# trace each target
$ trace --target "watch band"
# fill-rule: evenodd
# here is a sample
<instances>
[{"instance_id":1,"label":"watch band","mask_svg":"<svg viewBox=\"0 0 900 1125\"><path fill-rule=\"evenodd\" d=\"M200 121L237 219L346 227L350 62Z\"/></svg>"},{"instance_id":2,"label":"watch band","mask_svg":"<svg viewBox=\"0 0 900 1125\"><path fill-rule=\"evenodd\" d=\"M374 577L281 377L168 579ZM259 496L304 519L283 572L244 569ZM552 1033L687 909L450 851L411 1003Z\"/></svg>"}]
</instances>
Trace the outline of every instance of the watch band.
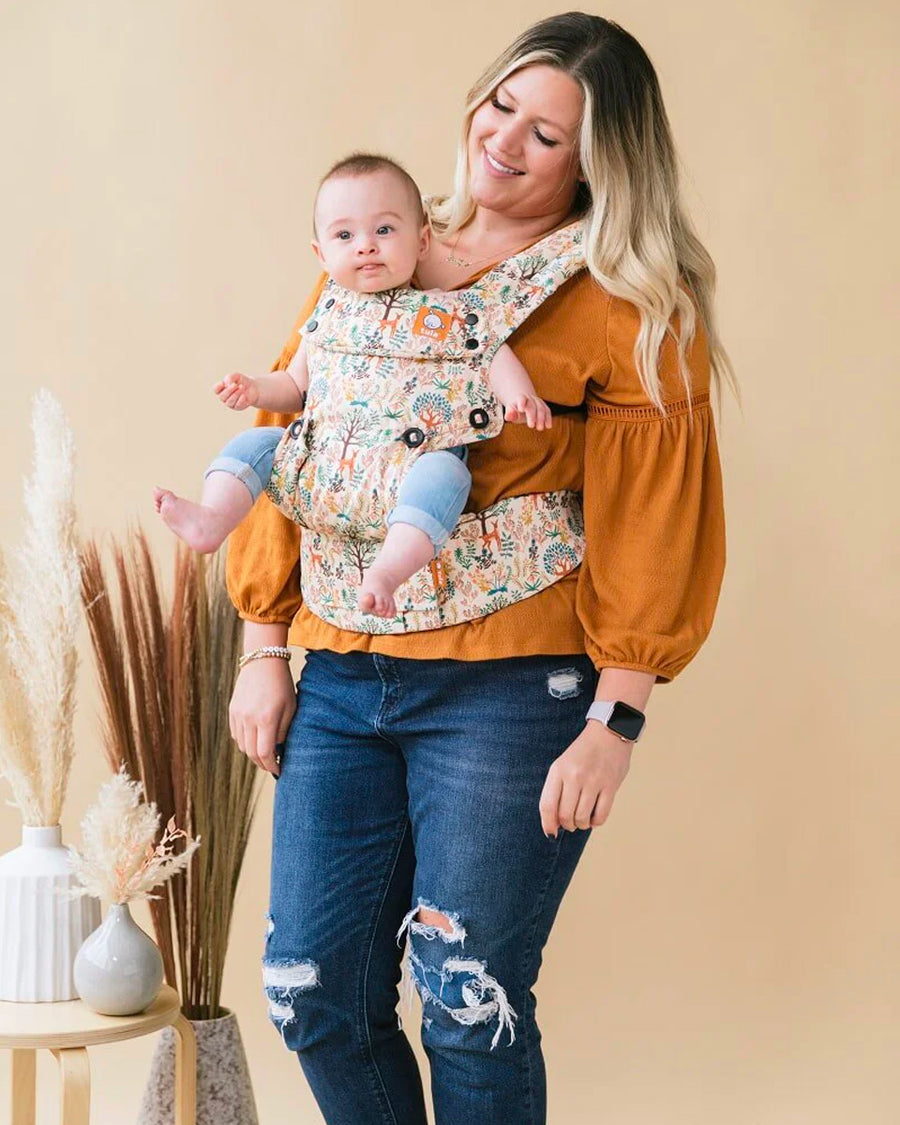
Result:
<instances>
[{"instance_id":1,"label":"watch band","mask_svg":"<svg viewBox=\"0 0 900 1125\"><path fill-rule=\"evenodd\" d=\"M592 719L600 722L604 725L622 741L633 744L637 742L645 726L645 715L633 706L622 701L605 701L601 700L592 702L587 712L586 719ZM617 728L620 721L630 721L632 727L637 721L638 725L637 731L632 737L628 737ZM618 722L612 717L617 708L619 708ZM626 711L627 719L623 719L621 712Z\"/></svg>"},{"instance_id":2,"label":"watch band","mask_svg":"<svg viewBox=\"0 0 900 1125\"><path fill-rule=\"evenodd\" d=\"M596 701L589 706L586 718L590 719L594 719L606 725L611 715L615 705L615 701Z\"/></svg>"}]
</instances>

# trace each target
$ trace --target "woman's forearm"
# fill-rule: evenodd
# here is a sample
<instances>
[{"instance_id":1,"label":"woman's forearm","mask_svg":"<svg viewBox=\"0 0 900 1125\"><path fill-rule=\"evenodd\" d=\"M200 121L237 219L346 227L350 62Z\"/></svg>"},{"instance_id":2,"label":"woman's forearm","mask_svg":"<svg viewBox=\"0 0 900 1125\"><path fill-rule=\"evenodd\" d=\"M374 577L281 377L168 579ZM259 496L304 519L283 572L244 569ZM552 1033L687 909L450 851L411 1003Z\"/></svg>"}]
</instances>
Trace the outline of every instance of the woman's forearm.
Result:
<instances>
[{"instance_id":1,"label":"woman's forearm","mask_svg":"<svg viewBox=\"0 0 900 1125\"><path fill-rule=\"evenodd\" d=\"M620 700L644 712L652 689L656 681L655 674L636 670L613 667L606 667L601 670L595 700L610 701Z\"/></svg>"},{"instance_id":2,"label":"woman's forearm","mask_svg":"<svg viewBox=\"0 0 900 1125\"><path fill-rule=\"evenodd\" d=\"M286 647L289 625L280 623L262 623L250 621L245 621L243 635L243 651L246 653L262 647Z\"/></svg>"}]
</instances>

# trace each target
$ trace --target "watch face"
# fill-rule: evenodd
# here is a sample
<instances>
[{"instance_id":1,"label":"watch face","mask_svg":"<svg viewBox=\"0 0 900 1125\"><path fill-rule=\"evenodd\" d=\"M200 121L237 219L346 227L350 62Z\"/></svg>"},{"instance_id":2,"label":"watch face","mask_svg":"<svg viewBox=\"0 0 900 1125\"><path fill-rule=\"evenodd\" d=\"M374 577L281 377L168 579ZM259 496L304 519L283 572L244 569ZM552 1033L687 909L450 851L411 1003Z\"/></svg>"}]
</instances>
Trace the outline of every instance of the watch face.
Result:
<instances>
[{"instance_id":1,"label":"watch face","mask_svg":"<svg viewBox=\"0 0 900 1125\"><path fill-rule=\"evenodd\" d=\"M607 724L614 732L631 741L636 740L645 722L645 717L640 711L621 701L616 701Z\"/></svg>"}]
</instances>

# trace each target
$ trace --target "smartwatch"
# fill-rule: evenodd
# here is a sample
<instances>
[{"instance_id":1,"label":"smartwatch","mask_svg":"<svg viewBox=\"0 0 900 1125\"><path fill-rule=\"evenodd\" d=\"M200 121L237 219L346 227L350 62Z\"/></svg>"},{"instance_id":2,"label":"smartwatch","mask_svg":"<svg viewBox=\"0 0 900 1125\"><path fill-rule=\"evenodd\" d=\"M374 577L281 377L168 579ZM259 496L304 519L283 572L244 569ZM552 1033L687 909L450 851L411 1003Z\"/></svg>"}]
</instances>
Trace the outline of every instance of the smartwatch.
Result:
<instances>
[{"instance_id":1,"label":"smartwatch","mask_svg":"<svg viewBox=\"0 0 900 1125\"><path fill-rule=\"evenodd\" d=\"M595 701L588 709L586 718L599 721L624 741L633 743L637 741L645 724L645 716L641 711L622 701Z\"/></svg>"}]
</instances>

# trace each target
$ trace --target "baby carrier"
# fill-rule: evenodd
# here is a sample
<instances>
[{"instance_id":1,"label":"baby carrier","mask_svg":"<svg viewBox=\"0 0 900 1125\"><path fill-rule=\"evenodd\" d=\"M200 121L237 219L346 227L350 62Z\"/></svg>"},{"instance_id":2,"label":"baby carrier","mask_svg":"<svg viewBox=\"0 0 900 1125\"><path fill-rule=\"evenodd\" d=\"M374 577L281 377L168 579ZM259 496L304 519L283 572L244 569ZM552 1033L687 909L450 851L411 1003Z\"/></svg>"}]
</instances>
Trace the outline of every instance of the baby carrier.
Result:
<instances>
[{"instance_id":1,"label":"baby carrier","mask_svg":"<svg viewBox=\"0 0 900 1125\"><path fill-rule=\"evenodd\" d=\"M480 617L534 594L562 578L581 562L584 544L580 495L568 490L507 497L481 512L464 514L436 559L396 590L397 617L385 619L359 611L356 592L386 533L385 517L395 504L400 484L413 461L423 453L492 438L503 428L502 407L489 391L488 374L493 355L519 325L563 283L584 268L580 223L570 224L495 267L467 289L447 292L401 288L370 294L351 292L328 279L304 331L310 380L304 412L286 431L276 453L268 494L279 509L302 526L300 570L303 601L314 614L341 628L368 633L393 633L433 629Z\"/></svg>"}]
</instances>

